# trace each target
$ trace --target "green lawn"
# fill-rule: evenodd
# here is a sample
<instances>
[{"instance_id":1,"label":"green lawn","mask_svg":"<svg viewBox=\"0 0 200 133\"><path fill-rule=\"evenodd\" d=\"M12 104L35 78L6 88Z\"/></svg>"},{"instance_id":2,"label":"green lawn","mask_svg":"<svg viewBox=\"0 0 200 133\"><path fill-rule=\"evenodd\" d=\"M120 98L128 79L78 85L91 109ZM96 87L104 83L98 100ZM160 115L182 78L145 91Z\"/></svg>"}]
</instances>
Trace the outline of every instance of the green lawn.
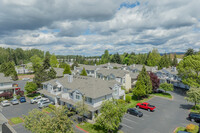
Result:
<instances>
[{"instance_id":1,"label":"green lawn","mask_svg":"<svg viewBox=\"0 0 200 133\"><path fill-rule=\"evenodd\" d=\"M200 113L200 105L199 103L196 107L196 111L195 108L194 106L193 106L190 111L190 112L199 113Z\"/></svg>"},{"instance_id":2,"label":"green lawn","mask_svg":"<svg viewBox=\"0 0 200 133\"><path fill-rule=\"evenodd\" d=\"M167 93L155 93L151 95L156 96L163 97L167 98L172 99L172 98L171 94Z\"/></svg>"},{"instance_id":3,"label":"green lawn","mask_svg":"<svg viewBox=\"0 0 200 133\"><path fill-rule=\"evenodd\" d=\"M102 130L98 129L97 130L93 124L89 123L85 122L87 123L83 123L76 125L79 127L91 133L106 133Z\"/></svg>"},{"instance_id":4,"label":"green lawn","mask_svg":"<svg viewBox=\"0 0 200 133\"><path fill-rule=\"evenodd\" d=\"M153 97L153 96L150 95L148 98L145 98L141 100L139 100L132 98L130 103L126 105L127 108L131 108L135 107L137 103L141 103L147 101ZM130 94L125 94L131 96L132 96L132 93L128 93Z\"/></svg>"},{"instance_id":5,"label":"green lawn","mask_svg":"<svg viewBox=\"0 0 200 133\"><path fill-rule=\"evenodd\" d=\"M14 124L16 124L23 123L23 119L19 117L14 117L10 119L9 120Z\"/></svg>"},{"instance_id":6,"label":"green lawn","mask_svg":"<svg viewBox=\"0 0 200 133\"><path fill-rule=\"evenodd\" d=\"M48 107L45 108L41 110L48 113L50 113L52 112L52 109Z\"/></svg>"},{"instance_id":7,"label":"green lawn","mask_svg":"<svg viewBox=\"0 0 200 133\"><path fill-rule=\"evenodd\" d=\"M177 127L177 128L174 133L177 133L179 131L185 131L185 127Z\"/></svg>"}]
</instances>

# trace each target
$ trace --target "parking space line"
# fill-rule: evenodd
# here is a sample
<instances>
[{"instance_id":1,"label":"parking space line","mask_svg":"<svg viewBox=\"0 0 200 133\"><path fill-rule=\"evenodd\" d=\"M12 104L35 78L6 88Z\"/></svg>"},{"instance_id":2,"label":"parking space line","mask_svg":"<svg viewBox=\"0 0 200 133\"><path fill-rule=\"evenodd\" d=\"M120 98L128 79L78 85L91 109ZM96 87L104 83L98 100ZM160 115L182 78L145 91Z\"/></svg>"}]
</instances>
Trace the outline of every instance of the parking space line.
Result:
<instances>
[{"instance_id":1,"label":"parking space line","mask_svg":"<svg viewBox=\"0 0 200 133\"><path fill-rule=\"evenodd\" d=\"M134 121L126 118L122 118L125 120L135 123L138 123Z\"/></svg>"},{"instance_id":2,"label":"parking space line","mask_svg":"<svg viewBox=\"0 0 200 133\"><path fill-rule=\"evenodd\" d=\"M134 129L134 128L122 123L120 124L129 128Z\"/></svg>"},{"instance_id":3,"label":"parking space line","mask_svg":"<svg viewBox=\"0 0 200 133\"><path fill-rule=\"evenodd\" d=\"M129 118L130 115L130 117L142 120L145 120L143 118L139 118L135 116L133 116L129 114L127 114Z\"/></svg>"}]
</instances>

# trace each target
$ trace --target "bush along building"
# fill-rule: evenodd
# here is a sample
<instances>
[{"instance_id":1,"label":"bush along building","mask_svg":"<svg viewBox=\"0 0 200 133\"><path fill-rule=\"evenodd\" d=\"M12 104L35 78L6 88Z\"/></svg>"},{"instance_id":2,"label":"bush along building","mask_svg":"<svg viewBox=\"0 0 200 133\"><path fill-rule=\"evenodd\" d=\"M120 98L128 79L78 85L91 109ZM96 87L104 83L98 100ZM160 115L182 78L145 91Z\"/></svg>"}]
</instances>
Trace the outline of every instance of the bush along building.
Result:
<instances>
[{"instance_id":1,"label":"bush along building","mask_svg":"<svg viewBox=\"0 0 200 133\"><path fill-rule=\"evenodd\" d=\"M89 115L85 116L90 119L94 119L95 114L99 114L100 112L101 105L104 100L108 100L113 98L116 99L125 99L125 91L121 90L121 86L118 82L114 81L106 81L104 80L91 77L81 76L70 75L66 75L62 78L54 79L43 83L43 89L39 91L39 92L47 97L56 104L67 106L69 108L75 108L76 103L79 102L83 101L83 97L85 98L84 103L88 106L88 110L90 111Z\"/></svg>"}]
</instances>

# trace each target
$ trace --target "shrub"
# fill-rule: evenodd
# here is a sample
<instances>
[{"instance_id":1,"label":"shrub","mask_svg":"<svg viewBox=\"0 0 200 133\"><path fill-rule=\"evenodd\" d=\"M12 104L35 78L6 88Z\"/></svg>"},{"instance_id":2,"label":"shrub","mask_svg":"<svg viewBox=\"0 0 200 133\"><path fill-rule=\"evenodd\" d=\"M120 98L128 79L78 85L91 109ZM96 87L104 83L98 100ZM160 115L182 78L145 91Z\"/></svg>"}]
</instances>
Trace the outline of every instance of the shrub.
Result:
<instances>
[{"instance_id":1,"label":"shrub","mask_svg":"<svg viewBox=\"0 0 200 133\"><path fill-rule=\"evenodd\" d=\"M118 101L120 104L124 104L125 102L126 101L122 99L118 99Z\"/></svg>"},{"instance_id":2,"label":"shrub","mask_svg":"<svg viewBox=\"0 0 200 133\"><path fill-rule=\"evenodd\" d=\"M51 104L47 106L53 110L57 109L56 108L56 106Z\"/></svg>"},{"instance_id":3,"label":"shrub","mask_svg":"<svg viewBox=\"0 0 200 133\"><path fill-rule=\"evenodd\" d=\"M21 96L19 95L18 94L16 98L19 99L20 99Z\"/></svg>"},{"instance_id":4,"label":"shrub","mask_svg":"<svg viewBox=\"0 0 200 133\"><path fill-rule=\"evenodd\" d=\"M197 125L192 124L188 124L186 127L186 130L187 132L196 133L198 132L199 128Z\"/></svg>"},{"instance_id":5,"label":"shrub","mask_svg":"<svg viewBox=\"0 0 200 133\"><path fill-rule=\"evenodd\" d=\"M125 94L128 94L130 92L127 90L125 90Z\"/></svg>"},{"instance_id":6,"label":"shrub","mask_svg":"<svg viewBox=\"0 0 200 133\"><path fill-rule=\"evenodd\" d=\"M130 103L131 99L131 96L127 95L126 96L126 102L129 103Z\"/></svg>"}]
</instances>

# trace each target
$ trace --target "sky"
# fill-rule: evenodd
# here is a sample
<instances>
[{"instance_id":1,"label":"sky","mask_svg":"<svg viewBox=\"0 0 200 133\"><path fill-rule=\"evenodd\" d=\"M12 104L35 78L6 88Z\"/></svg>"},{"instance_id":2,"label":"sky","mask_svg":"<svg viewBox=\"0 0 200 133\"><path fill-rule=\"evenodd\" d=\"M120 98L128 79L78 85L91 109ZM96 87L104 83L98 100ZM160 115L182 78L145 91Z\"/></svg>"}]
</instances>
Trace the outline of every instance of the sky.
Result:
<instances>
[{"instance_id":1,"label":"sky","mask_svg":"<svg viewBox=\"0 0 200 133\"><path fill-rule=\"evenodd\" d=\"M200 50L200 0L142 0L138 1L134 0L0 0L0 47L4 47L28 49L35 48L39 49L60 55L75 55L94 56L103 54L104 50L108 50L111 54L116 52L121 53L127 52L146 53L156 47L160 53L169 52L184 52L189 48L196 50Z\"/></svg>"}]
</instances>

